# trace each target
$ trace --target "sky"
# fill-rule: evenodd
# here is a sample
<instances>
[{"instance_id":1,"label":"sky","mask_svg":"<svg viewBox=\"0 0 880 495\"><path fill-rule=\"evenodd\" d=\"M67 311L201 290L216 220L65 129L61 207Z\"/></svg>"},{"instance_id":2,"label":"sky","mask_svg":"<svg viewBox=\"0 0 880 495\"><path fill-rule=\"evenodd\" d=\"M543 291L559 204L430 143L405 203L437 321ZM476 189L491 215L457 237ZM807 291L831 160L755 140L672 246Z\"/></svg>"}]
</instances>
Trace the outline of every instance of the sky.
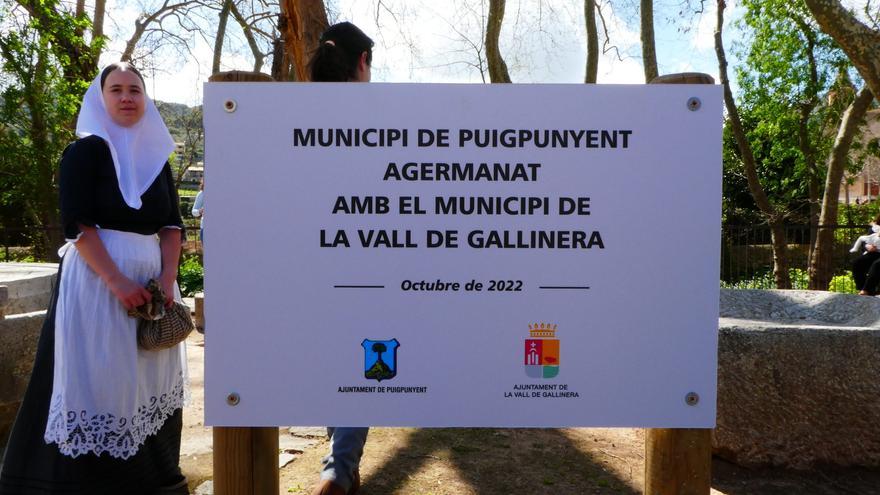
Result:
<instances>
[{"instance_id":1,"label":"sky","mask_svg":"<svg viewBox=\"0 0 880 495\"><path fill-rule=\"evenodd\" d=\"M389 9L377 9L375 0L337 0L330 2L330 22L348 20L361 27L375 42L372 72L374 82L483 83L472 42L479 44L483 34L481 2L474 0L383 0ZM583 0L508 0L501 37L501 50L510 70L512 80L517 83L582 83L584 78L586 45L583 22ZM679 12L681 2L677 0L655 0L655 34L660 74L680 72L705 72L718 79L713 36L716 21L715 2L707 1L705 13ZM189 54L164 56L162 69L146 68L147 90L154 99L197 106L201 100L202 86L210 73L213 41L195 36L189 44ZM608 84L640 84L644 82L638 29L637 2L614 1L617 11L607 2L602 11L613 47L600 57L598 82ZM129 0L110 0L108 31L111 39L124 40L129 36L140 7ZM221 70L250 70L252 66L240 39L231 34ZM730 1L726 13L725 46L731 59L730 39L738 37L730 21L736 17L736 1ZM117 59L123 48L122 40L108 46L102 59L102 65ZM604 37L600 24L600 48Z\"/></svg>"}]
</instances>

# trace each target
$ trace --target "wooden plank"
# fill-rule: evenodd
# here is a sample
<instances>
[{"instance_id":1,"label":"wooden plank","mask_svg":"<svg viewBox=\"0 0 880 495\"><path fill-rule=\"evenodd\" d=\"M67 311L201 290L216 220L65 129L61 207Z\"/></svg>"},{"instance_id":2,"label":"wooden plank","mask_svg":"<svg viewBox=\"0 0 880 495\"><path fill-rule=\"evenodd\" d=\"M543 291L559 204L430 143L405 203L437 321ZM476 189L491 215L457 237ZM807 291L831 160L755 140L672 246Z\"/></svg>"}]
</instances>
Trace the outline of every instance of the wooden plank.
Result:
<instances>
[{"instance_id":1,"label":"wooden plank","mask_svg":"<svg viewBox=\"0 0 880 495\"><path fill-rule=\"evenodd\" d=\"M647 429L646 435L645 495L709 495L711 487L711 429Z\"/></svg>"},{"instance_id":2,"label":"wooden plank","mask_svg":"<svg viewBox=\"0 0 880 495\"><path fill-rule=\"evenodd\" d=\"M241 427L213 427L213 448L214 494L219 495L259 495L254 492L253 428Z\"/></svg>"},{"instance_id":3,"label":"wooden plank","mask_svg":"<svg viewBox=\"0 0 880 495\"><path fill-rule=\"evenodd\" d=\"M275 427L262 427L258 428L251 428L252 434L253 468L253 490L254 495L265 494L278 494L280 489L279 450L279 429Z\"/></svg>"}]
</instances>

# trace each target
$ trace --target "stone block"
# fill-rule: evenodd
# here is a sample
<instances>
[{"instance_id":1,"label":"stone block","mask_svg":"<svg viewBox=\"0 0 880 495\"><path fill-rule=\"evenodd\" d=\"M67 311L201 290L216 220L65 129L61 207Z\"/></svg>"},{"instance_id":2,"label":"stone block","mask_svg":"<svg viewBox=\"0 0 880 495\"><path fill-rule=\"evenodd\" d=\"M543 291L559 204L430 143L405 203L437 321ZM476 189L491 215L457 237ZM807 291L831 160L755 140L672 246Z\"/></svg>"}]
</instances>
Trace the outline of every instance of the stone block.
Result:
<instances>
[{"instance_id":1,"label":"stone block","mask_svg":"<svg viewBox=\"0 0 880 495\"><path fill-rule=\"evenodd\" d=\"M33 312L47 309L55 279L57 275L58 265L51 263L0 263L0 285L6 286L8 291L7 300L3 311L6 315Z\"/></svg>"},{"instance_id":2,"label":"stone block","mask_svg":"<svg viewBox=\"0 0 880 495\"><path fill-rule=\"evenodd\" d=\"M30 378L40 332L46 314L46 310L29 313L9 316L0 321L0 446L4 446L8 438L8 433Z\"/></svg>"},{"instance_id":3,"label":"stone block","mask_svg":"<svg viewBox=\"0 0 880 495\"><path fill-rule=\"evenodd\" d=\"M713 434L713 449L715 454L744 466L779 466L798 469L808 469L822 465L880 467L880 310L880 299L868 297L815 291L723 291L721 295L721 314L719 334L718 407L717 426Z\"/></svg>"}]
</instances>

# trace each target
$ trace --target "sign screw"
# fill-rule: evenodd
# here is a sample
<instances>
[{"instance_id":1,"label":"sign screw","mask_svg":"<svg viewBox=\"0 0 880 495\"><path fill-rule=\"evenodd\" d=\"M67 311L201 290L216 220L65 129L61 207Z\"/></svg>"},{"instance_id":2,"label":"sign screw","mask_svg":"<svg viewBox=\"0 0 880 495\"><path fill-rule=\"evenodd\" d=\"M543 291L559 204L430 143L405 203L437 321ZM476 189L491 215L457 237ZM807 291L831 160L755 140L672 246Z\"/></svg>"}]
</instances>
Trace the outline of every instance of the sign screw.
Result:
<instances>
[{"instance_id":1,"label":"sign screw","mask_svg":"<svg viewBox=\"0 0 880 495\"><path fill-rule=\"evenodd\" d=\"M687 106L690 111L696 111L700 109L701 105L701 101L699 98L695 97L690 97L687 102Z\"/></svg>"},{"instance_id":2,"label":"sign screw","mask_svg":"<svg viewBox=\"0 0 880 495\"><path fill-rule=\"evenodd\" d=\"M224 102L224 108L226 112L231 113L235 112L237 105L235 101L230 99Z\"/></svg>"},{"instance_id":3,"label":"sign screw","mask_svg":"<svg viewBox=\"0 0 880 495\"><path fill-rule=\"evenodd\" d=\"M700 399L698 394L694 392L689 392L685 397L685 403L690 406L695 406L699 403L699 399Z\"/></svg>"},{"instance_id":4,"label":"sign screw","mask_svg":"<svg viewBox=\"0 0 880 495\"><path fill-rule=\"evenodd\" d=\"M239 404L240 400L240 398L239 394L233 392L228 395L226 399L227 404L231 406L235 406Z\"/></svg>"}]
</instances>

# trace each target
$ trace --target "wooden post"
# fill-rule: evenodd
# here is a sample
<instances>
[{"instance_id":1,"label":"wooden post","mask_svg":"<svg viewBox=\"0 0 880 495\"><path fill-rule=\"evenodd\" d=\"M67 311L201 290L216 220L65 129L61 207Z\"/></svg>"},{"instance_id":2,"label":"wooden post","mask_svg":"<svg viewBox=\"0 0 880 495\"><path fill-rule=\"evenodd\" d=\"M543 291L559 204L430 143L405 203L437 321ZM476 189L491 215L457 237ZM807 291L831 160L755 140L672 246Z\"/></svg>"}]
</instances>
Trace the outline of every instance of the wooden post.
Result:
<instances>
[{"instance_id":1,"label":"wooden post","mask_svg":"<svg viewBox=\"0 0 880 495\"><path fill-rule=\"evenodd\" d=\"M209 77L209 82L270 82L274 81L270 75L260 72L238 71L227 71L225 72L219 72Z\"/></svg>"},{"instance_id":2,"label":"wooden post","mask_svg":"<svg viewBox=\"0 0 880 495\"><path fill-rule=\"evenodd\" d=\"M279 446L278 427L214 427L213 432L213 450L214 494L219 495L270 495L278 494L280 489L278 460ZM215 73L208 80L212 82L268 82L273 80L267 74L240 71ZM204 326L204 296L196 299L196 323L201 322Z\"/></svg>"},{"instance_id":3,"label":"wooden post","mask_svg":"<svg viewBox=\"0 0 880 495\"><path fill-rule=\"evenodd\" d=\"M213 430L214 490L215 495L255 495L278 494L280 489L278 459L278 450L279 446L278 427L215 427Z\"/></svg>"},{"instance_id":4,"label":"wooden post","mask_svg":"<svg viewBox=\"0 0 880 495\"><path fill-rule=\"evenodd\" d=\"M197 332L204 333L205 324L204 319L204 293L196 293L194 296L194 322Z\"/></svg>"},{"instance_id":5,"label":"wooden post","mask_svg":"<svg viewBox=\"0 0 880 495\"><path fill-rule=\"evenodd\" d=\"M8 303L8 287L4 285L5 286L0 286L0 320L4 320L5 316L6 307Z\"/></svg>"},{"instance_id":6,"label":"wooden post","mask_svg":"<svg viewBox=\"0 0 880 495\"><path fill-rule=\"evenodd\" d=\"M687 72L685 73L676 73L659 76L651 80L649 84L714 84L714 79L710 74L691 72Z\"/></svg>"},{"instance_id":7,"label":"wooden post","mask_svg":"<svg viewBox=\"0 0 880 495\"><path fill-rule=\"evenodd\" d=\"M711 429L647 429L645 443L646 452L645 461L645 495L709 495L711 485Z\"/></svg>"},{"instance_id":8,"label":"wooden post","mask_svg":"<svg viewBox=\"0 0 880 495\"><path fill-rule=\"evenodd\" d=\"M645 495L708 495L711 490L711 429L647 429L645 441ZM650 84L713 84L714 80L710 75L701 73L681 73L660 76L652 80Z\"/></svg>"}]
</instances>

